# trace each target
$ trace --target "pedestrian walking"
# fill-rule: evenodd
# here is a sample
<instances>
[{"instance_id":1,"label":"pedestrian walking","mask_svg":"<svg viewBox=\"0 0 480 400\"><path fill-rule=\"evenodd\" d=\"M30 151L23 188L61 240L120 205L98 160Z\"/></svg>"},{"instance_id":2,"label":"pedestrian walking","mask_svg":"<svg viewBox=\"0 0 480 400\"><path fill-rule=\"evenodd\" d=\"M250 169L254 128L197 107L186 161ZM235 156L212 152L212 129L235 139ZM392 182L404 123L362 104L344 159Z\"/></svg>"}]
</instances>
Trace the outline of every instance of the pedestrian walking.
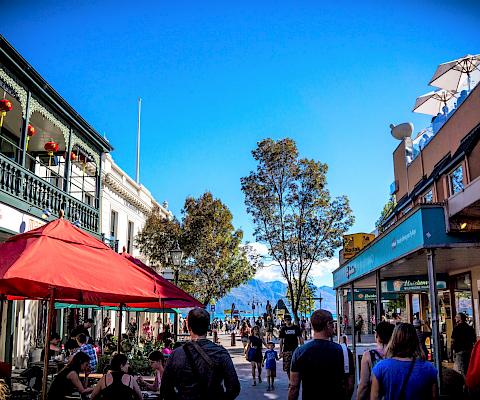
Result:
<instances>
[{"instance_id":1,"label":"pedestrian walking","mask_svg":"<svg viewBox=\"0 0 480 400\"><path fill-rule=\"evenodd\" d=\"M276 361L279 360L278 353L274 350L275 344L271 340L267 344L268 349L265 353L263 361L265 366L267 377L267 385L268 383L267 391L271 391L275 390L274 383L276 375Z\"/></svg>"},{"instance_id":2,"label":"pedestrian walking","mask_svg":"<svg viewBox=\"0 0 480 400\"><path fill-rule=\"evenodd\" d=\"M375 331L375 337L376 345L375 349L368 350L363 353L360 372L360 379L357 390L357 400L366 400L370 399L370 393L372 377L372 370L378 362L385 358L386 350L387 345L393 333L394 326L388 322L384 321L378 324Z\"/></svg>"},{"instance_id":3,"label":"pedestrian walking","mask_svg":"<svg viewBox=\"0 0 480 400\"><path fill-rule=\"evenodd\" d=\"M437 378L437 370L432 364L426 361L424 354L420 347L415 328L410 323L400 323L396 325L389 343L386 350L386 358L374 366L372 373L373 374L370 400L376 400L380 399L391 400L437 399L438 395Z\"/></svg>"},{"instance_id":4,"label":"pedestrian walking","mask_svg":"<svg viewBox=\"0 0 480 400\"><path fill-rule=\"evenodd\" d=\"M340 345L331 341L334 334L334 321L332 315L329 311L320 309L315 311L310 318L313 330L313 340L297 348L294 353L291 362L291 368L288 400L298 400L300 386L302 386L302 400L316 400L320 398L340 400L350 398L353 391L353 357L349 357L349 380L345 375L344 355Z\"/></svg>"},{"instance_id":5,"label":"pedestrian walking","mask_svg":"<svg viewBox=\"0 0 480 400\"><path fill-rule=\"evenodd\" d=\"M279 335L280 341L280 356L283 360L283 369L290 377L290 367L293 353L299 345L303 344L303 340L300 329L298 326L292 324L292 320L290 315L286 315L284 319L285 326L281 328Z\"/></svg>"},{"instance_id":6,"label":"pedestrian walking","mask_svg":"<svg viewBox=\"0 0 480 400\"><path fill-rule=\"evenodd\" d=\"M246 352L248 341L248 339L250 335L250 329L247 324L244 320L240 329L240 334L241 340L243 347L243 352L244 356L246 356Z\"/></svg>"},{"instance_id":7,"label":"pedestrian walking","mask_svg":"<svg viewBox=\"0 0 480 400\"><path fill-rule=\"evenodd\" d=\"M270 315L268 315L266 321L265 332L266 330L266 339L267 343L272 340L273 336L274 324L272 319Z\"/></svg>"},{"instance_id":8,"label":"pedestrian walking","mask_svg":"<svg viewBox=\"0 0 480 400\"><path fill-rule=\"evenodd\" d=\"M363 327L364 322L363 318L361 314L358 314L356 319L355 321L354 330L357 334L357 342L360 343L361 343L361 335Z\"/></svg>"},{"instance_id":9,"label":"pedestrian walking","mask_svg":"<svg viewBox=\"0 0 480 400\"><path fill-rule=\"evenodd\" d=\"M191 340L173 351L166 364L161 381L160 399L169 400L192 400L225 399L232 400L236 398L240 392L240 383L231 358L226 349L214 343L206 338L210 319L209 313L201 308L193 308L188 314L187 323Z\"/></svg>"},{"instance_id":10,"label":"pedestrian walking","mask_svg":"<svg viewBox=\"0 0 480 400\"><path fill-rule=\"evenodd\" d=\"M468 370L469 362L471 353L476 340L476 335L474 330L466 321L466 315L463 313L458 313L455 318L456 325L453 329L451 337L452 341L451 347L454 354L454 369L458 372L465 376Z\"/></svg>"},{"instance_id":11,"label":"pedestrian walking","mask_svg":"<svg viewBox=\"0 0 480 400\"><path fill-rule=\"evenodd\" d=\"M262 349L263 341L261 337L260 330L258 326L254 326L249 337L246 353L247 353L246 358L251 364L252 373L253 381L252 386L256 386L256 368L258 371L258 380L260 384L262 381L261 377L262 367Z\"/></svg>"}]
</instances>

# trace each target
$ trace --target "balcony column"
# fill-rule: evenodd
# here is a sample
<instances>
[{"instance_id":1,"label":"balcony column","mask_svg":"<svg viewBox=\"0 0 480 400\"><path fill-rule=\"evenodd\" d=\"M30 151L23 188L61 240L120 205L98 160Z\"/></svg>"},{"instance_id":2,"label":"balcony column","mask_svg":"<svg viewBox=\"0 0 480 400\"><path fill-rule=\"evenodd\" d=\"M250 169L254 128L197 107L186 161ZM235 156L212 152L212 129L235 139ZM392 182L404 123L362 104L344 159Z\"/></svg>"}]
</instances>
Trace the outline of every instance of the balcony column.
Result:
<instances>
[{"instance_id":1,"label":"balcony column","mask_svg":"<svg viewBox=\"0 0 480 400\"><path fill-rule=\"evenodd\" d=\"M70 189L71 169L71 161L70 156L72 149L72 129L70 129L69 132L69 136L68 143L66 147L65 168L64 174L64 178L63 191L68 194L70 193Z\"/></svg>"},{"instance_id":2,"label":"balcony column","mask_svg":"<svg viewBox=\"0 0 480 400\"><path fill-rule=\"evenodd\" d=\"M28 126L29 122L30 110L30 105L31 93L29 89L27 92L26 111L25 109L26 117L22 119L21 140L21 150L19 154L19 160L17 160L22 167L26 168L26 150Z\"/></svg>"},{"instance_id":3,"label":"balcony column","mask_svg":"<svg viewBox=\"0 0 480 400\"><path fill-rule=\"evenodd\" d=\"M97 209L99 212L98 216L98 220L96 224L96 231L97 233L102 231L101 221L102 222L101 214L100 209L101 211L101 203L102 197L101 199L102 189L102 161L104 154L102 151L100 154L99 161L99 165L97 169L96 170L96 192L95 205Z\"/></svg>"}]
</instances>

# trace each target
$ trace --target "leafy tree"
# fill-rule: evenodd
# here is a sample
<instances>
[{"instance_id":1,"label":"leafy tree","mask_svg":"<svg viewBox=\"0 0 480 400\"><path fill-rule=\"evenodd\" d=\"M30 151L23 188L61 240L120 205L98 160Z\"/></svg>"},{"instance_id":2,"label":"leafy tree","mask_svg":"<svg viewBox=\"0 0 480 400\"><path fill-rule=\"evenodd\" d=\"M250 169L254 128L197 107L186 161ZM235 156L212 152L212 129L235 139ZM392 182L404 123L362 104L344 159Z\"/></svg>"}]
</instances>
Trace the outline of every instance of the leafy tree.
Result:
<instances>
[{"instance_id":1,"label":"leafy tree","mask_svg":"<svg viewBox=\"0 0 480 400\"><path fill-rule=\"evenodd\" d=\"M298 313L302 296L305 291L309 274L314 263L332 258L335 250L342 244L342 237L354 222L347 196L342 196L332 199L327 188L326 174L328 169L327 164L299 157L295 142L287 138L279 141L268 139L261 141L252 153L257 163L256 171L252 171L248 176L241 179L242 190L245 195L245 202L248 212L252 215L255 226L254 235L258 241L267 244L270 255L280 266L288 287L290 302L294 318L298 323Z\"/></svg>"},{"instance_id":2,"label":"leafy tree","mask_svg":"<svg viewBox=\"0 0 480 400\"><path fill-rule=\"evenodd\" d=\"M179 222L176 218L171 219L167 218L160 214L159 209L154 209L149 215L143 228L136 236L135 241L141 253L147 257L151 264L162 267L166 267L168 263L169 252L177 243L181 235L181 227Z\"/></svg>"},{"instance_id":3,"label":"leafy tree","mask_svg":"<svg viewBox=\"0 0 480 400\"><path fill-rule=\"evenodd\" d=\"M392 213L397 204L395 196L391 196L390 198L384 206L379 218L376 222L375 224L376 228L380 230L381 229L384 222Z\"/></svg>"},{"instance_id":4,"label":"leafy tree","mask_svg":"<svg viewBox=\"0 0 480 400\"><path fill-rule=\"evenodd\" d=\"M300 300L298 308L299 313L304 315L308 315L314 311L315 307L315 300L314 300L317 288L316 287L310 278L308 278L304 290L303 295L300 296ZM285 296L289 299L296 296L295 292L292 296L289 292L288 286L287 288L287 292ZM289 300L288 300L290 307L292 306Z\"/></svg>"},{"instance_id":5,"label":"leafy tree","mask_svg":"<svg viewBox=\"0 0 480 400\"><path fill-rule=\"evenodd\" d=\"M207 192L197 199L190 197L186 199L182 212L183 216L181 224L175 220L168 221L163 219L157 214L152 215L148 218L145 226L137 237L137 243L142 253L148 257L150 261L165 266L169 251L177 241L184 252L184 263L179 271L179 285L185 290L191 293L203 303L208 304L211 299L218 299L224 296L228 291L252 278L257 268L261 265L258 258L249 246L242 245L243 231L235 230L232 223L232 215L228 208L218 199L214 199L211 193Z\"/></svg>"}]
</instances>

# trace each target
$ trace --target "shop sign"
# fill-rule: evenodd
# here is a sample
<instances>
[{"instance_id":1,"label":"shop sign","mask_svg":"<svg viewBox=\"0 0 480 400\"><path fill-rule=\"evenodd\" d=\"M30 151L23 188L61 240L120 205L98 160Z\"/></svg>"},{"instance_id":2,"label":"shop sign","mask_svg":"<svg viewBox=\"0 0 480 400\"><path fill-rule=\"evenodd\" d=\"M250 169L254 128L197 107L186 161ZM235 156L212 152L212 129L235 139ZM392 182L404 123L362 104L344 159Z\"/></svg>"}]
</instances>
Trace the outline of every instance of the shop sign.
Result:
<instances>
[{"instance_id":1,"label":"shop sign","mask_svg":"<svg viewBox=\"0 0 480 400\"><path fill-rule=\"evenodd\" d=\"M375 239L375 234L357 233L356 234L344 235L343 238L343 255L344 259L350 259L352 258L365 247L369 244Z\"/></svg>"},{"instance_id":2,"label":"shop sign","mask_svg":"<svg viewBox=\"0 0 480 400\"><path fill-rule=\"evenodd\" d=\"M404 277L395 279L387 280L381 282L381 288L382 292L395 292L417 292L421 291L426 292L429 290L429 282L428 278L425 274L424 276L418 276ZM437 289L444 289L447 287L445 279L440 280L440 278L437 282Z\"/></svg>"},{"instance_id":3,"label":"shop sign","mask_svg":"<svg viewBox=\"0 0 480 400\"><path fill-rule=\"evenodd\" d=\"M354 289L354 302L363 301L377 301L376 289L365 288L367 289ZM398 295L394 293L382 293L382 300L396 300L398 297ZM347 301L351 301L351 296L349 291L347 294Z\"/></svg>"}]
</instances>

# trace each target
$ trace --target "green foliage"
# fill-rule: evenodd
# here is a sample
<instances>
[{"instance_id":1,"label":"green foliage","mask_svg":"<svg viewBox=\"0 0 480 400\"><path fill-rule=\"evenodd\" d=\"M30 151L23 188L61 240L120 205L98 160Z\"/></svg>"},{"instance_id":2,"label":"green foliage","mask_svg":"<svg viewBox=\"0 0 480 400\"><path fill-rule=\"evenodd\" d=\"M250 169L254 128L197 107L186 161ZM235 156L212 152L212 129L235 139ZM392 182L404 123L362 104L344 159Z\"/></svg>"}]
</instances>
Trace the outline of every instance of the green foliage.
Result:
<instances>
[{"instance_id":1,"label":"green foliage","mask_svg":"<svg viewBox=\"0 0 480 400\"><path fill-rule=\"evenodd\" d=\"M181 233L181 229L179 221L175 219L170 219L166 218L160 214L158 208L149 215L143 229L138 234L135 239L135 241L141 253L147 256L151 264L157 265L162 267L166 266L169 255L169 251L176 245Z\"/></svg>"},{"instance_id":2,"label":"green foliage","mask_svg":"<svg viewBox=\"0 0 480 400\"><path fill-rule=\"evenodd\" d=\"M287 138L279 141L268 139L261 141L252 153L257 163L257 169L241 180L247 211L252 215L255 226L254 234L257 240L267 244L270 255L280 266L288 286L290 301L295 320L298 321L298 313L302 296L305 291L309 274L314 263L333 258L335 249L341 246L343 236L352 225L354 221L347 197L343 196L332 199L328 190L326 176L328 166L320 162L299 157L295 142Z\"/></svg>"},{"instance_id":3,"label":"green foliage","mask_svg":"<svg viewBox=\"0 0 480 400\"><path fill-rule=\"evenodd\" d=\"M181 223L175 220L169 221L163 220L158 214L153 214L148 218L144 228L136 238L140 250L150 261L164 266L168 251L173 247L177 240L184 253L184 263L179 270L179 286L193 295L206 305L212 299L218 299L224 296L228 291L252 278L260 263L249 247L240 245L244 233L240 230L235 230L232 223L233 217L227 206L218 199L213 198L211 193L207 192L197 199L192 197L187 198L182 212L183 218Z\"/></svg>"},{"instance_id":4,"label":"green foliage","mask_svg":"<svg viewBox=\"0 0 480 400\"><path fill-rule=\"evenodd\" d=\"M301 294L299 303L298 307L299 314L307 315L311 314L315 308L315 300L314 300L316 292L316 288L311 279L308 277L302 296ZM290 307L292 306L289 299L298 297L296 293L291 294L289 289L287 287L287 291L286 296L289 303Z\"/></svg>"},{"instance_id":5,"label":"green foliage","mask_svg":"<svg viewBox=\"0 0 480 400\"><path fill-rule=\"evenodd\" d=\"M383 223L391 214L396 206L397 205L395 196L391 196L390 198L384 206L379 218L376 222L375 225L377 229L381 229L381 227Z\"/></svg>"}]
</instances>

